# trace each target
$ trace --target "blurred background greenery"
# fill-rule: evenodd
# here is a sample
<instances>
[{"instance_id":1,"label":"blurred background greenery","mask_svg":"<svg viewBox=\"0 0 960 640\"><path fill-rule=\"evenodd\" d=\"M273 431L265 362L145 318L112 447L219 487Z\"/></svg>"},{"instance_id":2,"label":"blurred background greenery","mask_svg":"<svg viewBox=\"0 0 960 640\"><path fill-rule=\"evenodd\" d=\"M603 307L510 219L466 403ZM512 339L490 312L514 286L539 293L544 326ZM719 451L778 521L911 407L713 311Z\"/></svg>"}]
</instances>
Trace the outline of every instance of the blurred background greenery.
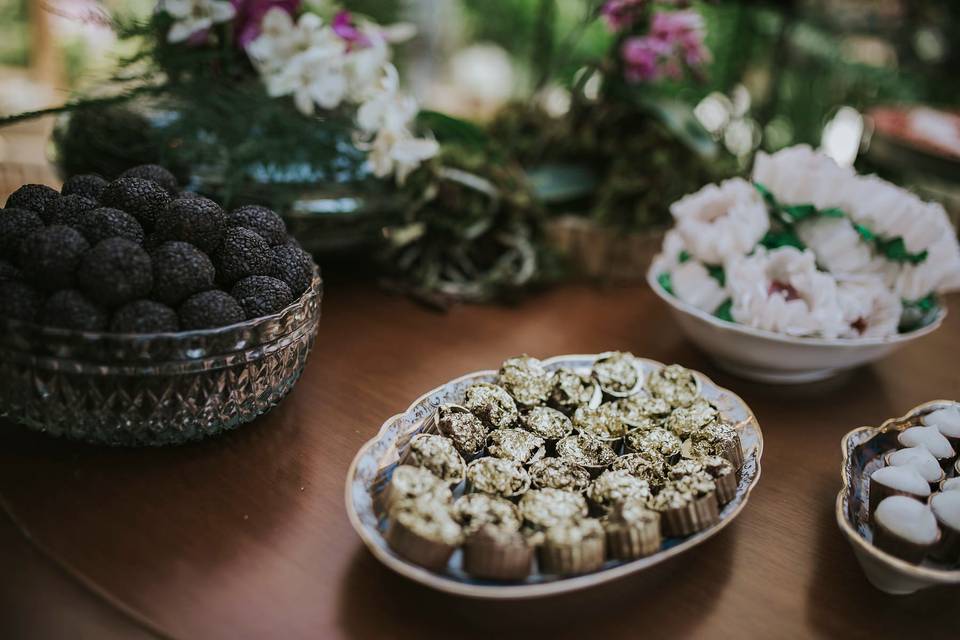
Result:
<instances>
[{"instance_id":1,"label":"blurred background greenery","mask_svg":"<svg viewBox=\"0 0 960 640\"><path fill-rule=\"evenodd\" d=\"M870 144L875 122L868 115L877 106L927 105L949 114L956 111L960 96L955 70L960 69L960 2L949 0L794 0L783 2L726 0L691 4L705 16L712 59L699 81L669 83L660 90L692 106L700 123L743 169L756 149L773 150L800 142L822 147L838 159L930 190L955 210L958 151L940 148L931 162L895 152L872 153ZM608 50L613 36L594 15L601 0L347 0L340 4L385 23L400 20L416 23L420 36L397 52L407 82L424 106L480 121L488 121L510 101L540 105L552 114L562 114L570 102L570 89L581 70ZM62 103L75 92L96 92L111 70L120 45L102 21L107 11L144 15L156 4L150 0L0 0L0 115ZM30 160L41 164L44 152L10 143L11 132L0 132L0 161ZM329 0L307 0L322 5Z\"/></svg>"}]
</instances>

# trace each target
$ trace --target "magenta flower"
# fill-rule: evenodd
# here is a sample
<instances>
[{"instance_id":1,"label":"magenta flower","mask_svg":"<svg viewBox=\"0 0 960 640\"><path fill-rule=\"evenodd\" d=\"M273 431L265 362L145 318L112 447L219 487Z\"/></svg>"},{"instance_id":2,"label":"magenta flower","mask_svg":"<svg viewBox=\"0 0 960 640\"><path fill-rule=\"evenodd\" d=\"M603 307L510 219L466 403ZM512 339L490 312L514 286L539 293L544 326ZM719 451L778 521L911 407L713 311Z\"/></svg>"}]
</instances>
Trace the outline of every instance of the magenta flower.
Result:
<instances>
[{"instance_id":1,"label":"magenta flower","mask_svg":"<svg viewBox=\"0 0 960 640\"><path fill-rule=\"evenodd\" d=\"M230 0L236 11L236 16L234 20L235 36L236 42L243 50L260 35L263 18L268 11L275 7L282 9L292 16L296 14L301 4L301 0Z\"/></svg>"},{"instance_id":2,"label":"magenta flower","mask_svg":"<svg viewBox=\"0 0 960 640\"><path fill-rule=\"evenodd\" d=\"M683 65L693 69L710 61L710 54L704 43L705 33L704 21L700 15L694 11L659 12L653 15L649 35L627 38L621 49L621 56L625 65L625 77L632 82L657 80L663 77L680 78L683 73Z\"/></svg>"},{"instance_id":3,"label":"magenta flower","mask_svg":"<svg viewBox=\"0 0 960 640\"><path fill-rule=\"evenodd\" d=\"M369 37L360 30L356 25L350 12L345 10L340 10L334 17L331 25L334 32L342 39L348 43L348 49L355 47L365 47L371 44Z\"/></svg>"},{"instance_id":4,"label":"magenta flower","mask_svg":"<svg viewBox=\"0 0 960 640\"><path fill-rule=\"evenodd\" d=\"M658 79L662 74L659 63L660 59L669 51L663 42L648 36L641 37L637 36L626 39L621 47L621 53L625 66L625 71L628 81L648 81Z\"/></svg>"},{"instance_id":5,"label":"magenta flower","mask_svg":"<svg viewBox=\"0 0 960 640\"><path fill-rule=\"evenodd\" d=\"M626 29L633 25L641 13L647 0L607 0L601 9L601 14L606 22L609 29L614 32Z\"/></svg>"},{"instance_id":6,"label":"magenta flower","mask_svg":"<svg viewBox=\"0 0 960 640\"><path fill-rule=\"evenodd\" d=\"M651 24L651 36L670 44L683 59L688 66L694 67L709 61L710 55L704 44L706 30L702 16L695 11L686 11L664 12L654 14Z\"/></svg>"}]
</instances>

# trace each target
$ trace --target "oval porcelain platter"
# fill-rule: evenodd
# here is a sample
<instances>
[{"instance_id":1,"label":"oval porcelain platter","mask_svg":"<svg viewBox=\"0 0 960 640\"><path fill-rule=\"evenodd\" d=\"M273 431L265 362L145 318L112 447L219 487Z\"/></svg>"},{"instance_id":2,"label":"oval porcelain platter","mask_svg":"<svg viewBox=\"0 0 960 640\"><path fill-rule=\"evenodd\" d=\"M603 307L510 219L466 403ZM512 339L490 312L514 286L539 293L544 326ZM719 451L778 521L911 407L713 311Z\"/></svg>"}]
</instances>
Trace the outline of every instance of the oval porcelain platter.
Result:
<instances>
[{"instance_id":1,"label":"oval porcelain platter","mask_svg":"<svg viewBox=\"0 0 960 640\"><path fill-rule=\"evenodd\" d=\"M734 393L718 386L701 373L693 371L701 387L701 395L717 408L728 423L734 425L740 437L744 461L741 470L735 497L721 509L719 522L688 537L665 538L661 550L652 555L632 561L608 560L600 571L573 577L546 575L535 572L523 581L515 583L494 582L472 578L462 570L462 550L456 551L444 571L434 572L410 562L393 552L385 541L386 518L375 506L380 491L386 486L405 446L414 434L421 432L440 404L462 402L465 390L474 383L495 381L497 371L488 370L471 373L451 381L421 396L406 411L387 420L377 435L362 446L351 464L346 481L346 507L351 524L374 556L389 568L406 577L438 590L462 596L487 599L517 599L544 596L574 591L598 585L649 568L704 542L730 524L745 506L751 491L759 480L763 440L759 424L747 404ZM586 375L599 355L562 355L543 360L543 365L549 370L566 367ZM665 365L652 360L639 358L645 377Z\"/></svg>"}]
</instances>

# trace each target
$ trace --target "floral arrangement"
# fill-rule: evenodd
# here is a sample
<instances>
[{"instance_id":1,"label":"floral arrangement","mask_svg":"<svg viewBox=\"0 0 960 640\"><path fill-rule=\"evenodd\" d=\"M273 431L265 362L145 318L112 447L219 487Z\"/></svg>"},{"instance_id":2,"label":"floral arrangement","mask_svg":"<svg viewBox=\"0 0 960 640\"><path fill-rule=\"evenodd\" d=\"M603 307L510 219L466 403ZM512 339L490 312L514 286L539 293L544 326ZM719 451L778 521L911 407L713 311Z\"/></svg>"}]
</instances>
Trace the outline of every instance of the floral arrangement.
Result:
<instances>
[{"instance_id":1,"label":"floral arrangement","mask_svg":"<svg viewBox=\"0 0 960 640\"><path fill-rule=\"evenodd\" d=\"M661 287L684 302L726 320L787 335L833 338L881 338L914 329L930 321L938 311L937 293L960 288L960 245L942 205L925 202L911 193L875 176L863 176L802 144L770 155L758 153L750 181L738 178L710 185L673 203L669 209L676 223L665 237L657 277Z\"/></svg>"},{"instance_id":2,"label":"floral arrangement","mask_svg":"<svg viewBox=\"0 0 960 640\"><path fill-rule=\"evenodd\" d=\"M379 242L379 256L388 285L440 306L459 300L491 300L525 287L540 276L542 254L537 213L509 157L494 154L483 132L469 123L420 108L415 100L402 92L399 71L391 61L393 46L415 35L408 24L382 25L330 2L313 3L302 0L159 0L153 14L143 21L116 15L104 17L135 53L121 60L104 96L79 98L62 107L5 118L0 125L49 113L70 112L68 127L55 133L61 167L68 173L99 173L110 179L132 164L158 163L170 168L188 189L214 197L227 207L261 203L285 214L303 199L348 197L371 204L372 213L357 222L371 242ZM289 225L310 249L309 239L339 232L318 215L314 221ZM464 157L487 157L486 162L464 161Z\"/></svg>"},{"instance_id":3,"label":"floral arrangement","mask_svg":"<svg viewBox=\"0 0 960 640\"><path fill-rule=\"evenodd\" d=\"M298 0L160 0L156 10L170 19L166 34L167 43L198 49L230 45L246 54L263 83L269 96L275 98L290 96L297 110L305 116L313 116L320 110L330 112L343 107L353 111L358 130L356 147L367 152L370 166L377 177L395 176L400 183L424 161L438 154L439 146L434 139L416 137L412 131L412 123L419 110L413 99L400 93L398 71L390 62L390 44L413 36L413 29L406 25L383 27L340 8L329 21Z\"/></svg>"},{"instance_id":4,"label":"floral arrangement","mask_svg":"<svg viewBox=\"0 0 960 640\"><path fill-rule=\"evenodd\" d=\"M732 174L730 164L718 156L718 147L693 116L691 108L672 97L671 91L681 80L702 78L711 56L705 44L706 29L703 17L684 1L610 0L589 3L582 30L599 21L606 26L610 43L600 58L588 61L573 78L569 108L562 116L552 116L537 100L509 106L491 123L492 136L506 144L535 178L535 183L547 185L543 199L560 213L581 212L602 225L628 231L644 231L661 228L669 222L665 204L700 185ZM566 41L562 47L544 46L547 50L559 49L558 56L575 46ZM563 60L554 60L549 66L554 70L565 68Z\"/></svg>"},{"instance_id":5,"label":"floral arrangement","mask_svg":"<svg viewBox=\"0 0 960 640\"><path fill-rule=\"evenodd\" d=\"M621 67L624 78L631 83L656 81L665 77L681 79L685 68L694 73L699 73L703 65L711 60L711 55L705 44L706 29L702 16L693 9L674 10L679 6L686 7L687 2L655 2L648 0L608 0L601 6L601 13L610 30L619 34L614 51L619 51L619 59L614 58L613 64Z\"/></svg>"}]
</instances>

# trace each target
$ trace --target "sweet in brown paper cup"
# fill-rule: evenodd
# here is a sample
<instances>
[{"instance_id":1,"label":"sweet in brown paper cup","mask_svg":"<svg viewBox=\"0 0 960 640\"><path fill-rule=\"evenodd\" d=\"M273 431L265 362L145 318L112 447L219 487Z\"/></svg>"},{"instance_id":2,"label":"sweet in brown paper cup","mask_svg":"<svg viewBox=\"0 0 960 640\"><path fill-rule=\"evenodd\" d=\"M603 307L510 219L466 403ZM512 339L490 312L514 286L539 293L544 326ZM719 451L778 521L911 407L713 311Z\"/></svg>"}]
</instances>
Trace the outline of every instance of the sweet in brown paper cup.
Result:
<instances>
[{"instance_id":1,"label":"sweet in brown paper cup","mask_svg":"<svg viewBox=\"0 0 960 640\"><path fill-rule=\"evenodd\" d=\"M738 485L737 475L736 471L724 475L713 478L716 485L716 498L719 506L722 507L730 502L735 498Z\"/></svg>"},{"instance_id":2,"label":"sweet in brown paper cup","mask_svg":"<svg viewBox=\"0 0 960 640\"><path fill-rule=\"evenodd\" d=\"M613 523L606 529L606 536L607 552L610 558L627 561L651 555L660 549L662 542L659 518L649 523Z\"/></svg>"},{"instance_id":3,"label":"sweet in brown paper cup","mask_svg":"<svg viewBox=\"0 0 960 640\"><path fill-rule=\"evenodd\" d=\"M605 536L597 536L584 539L575 544L564 545L552 544L546 542L537 549L540 572L564 576L576 575L593 572L602 568L605 556Z\"/></svg>"},{"instance_id":4,"label":"sweet in brown paper cup","mask_svg":"<svg viewBox=\"0 0 960 640\"><path fill-rule=\"evenodd\" d=\"M426 538L414 532L400 522L391 519L386 532L385 539L391 549L412 562L433 571L440 571L445 568L456 547L442 542Z\"/></svg>"},{"instance_id":5,"label":"sweet in brown paper cup","mask_svg":"<svg viewBox=\"0 0 960 640\"><path fill-rule=\"evenodd\" d=\"M917 564L921 562L927 554L936 549L942 536L942 532L938 533L937 540L931 544L920 544L907 540L891 531L878 522L873 523L873 543L876 547L889 554L911 563Z\"/></svg>"},{"instance_id":6,"label":"sweet in brown paper cup","mask_svg":"<svg viewBox=\"0 0 960 640\"><path fill-rule=\"evenodd\" d=\"M490 580L517 581L526 578L530 573L534 552L534 548L526 542L521 534L517 533L514 539L509 540L489 538L481 535L470 536L464 545L464 570L473 577Z\"/></svg>"},{"instance_id":7,"label":"sweet in brown paper cup","mask_svg":"<svg viewBox=\"0 0 960 640\"><path fill-rule=\"evenodd\" d=\"M712 492L681 507L667 509L661 512L661 527L665 537L676 537L689 535L705 529L719 521L719 508L716 493Z\"/></svg>"},{"instance_id":8,"label":"sweet in brown paper cup","mask_svg":"<svg viewBox=\"0 0 960 640\"><path fill-rule=\"evenodd\" d=\"M735 439L726 446L723 454L733 465L735 469L739 470L743 466L744 462L741 439L740 438L739 433L737 433Z\"/></svg>"},{"instance_id":9,"label":"sweet in brown paper cup","mask_svg":"<svg viewBox=\"0 0 960 640\"><path fill-rule=\"evenodd\" d=\"M931 551L931 556L941 562L952 564L960 562L960 530L955 529L938 520L941 533L941 537L938 543Z\"/></svg>"},{"instance_id":10,"label":"sweet in brown paper cup","mask_svg":"<svg viewBox=\"0 0 960 640\"><path fill-rule=\"evenodd\" d=\"M941 477L935 481L929 482L931 493L939 490L943 482L947 477L947 471L943 470L941 466ZM885 466L896 466L891 463L890 459L893 451L885 453L882 458Z\"/></svg>"}]
</instances>

